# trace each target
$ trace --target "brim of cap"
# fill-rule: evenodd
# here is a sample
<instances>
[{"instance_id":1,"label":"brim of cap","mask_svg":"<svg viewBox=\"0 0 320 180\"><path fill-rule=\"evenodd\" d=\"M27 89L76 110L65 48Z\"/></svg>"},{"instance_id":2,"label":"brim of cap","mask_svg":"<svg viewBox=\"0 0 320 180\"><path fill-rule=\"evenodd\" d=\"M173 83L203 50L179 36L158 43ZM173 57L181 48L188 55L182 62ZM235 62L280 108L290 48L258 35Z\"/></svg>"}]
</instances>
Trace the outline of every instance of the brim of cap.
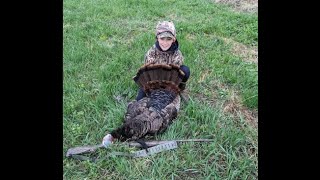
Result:
<instances>
[{"instance_id":1,"label":"brim of cap","mask_svg":"<svg viewBox=\"0 0 320 180\"><path fill-rule=\"evenodd\" d=\"M167 32L164 32L160 34L159 33L158 38L169 37L174 38L174 37L171 33Z\"/></svg>"}]
</instances>

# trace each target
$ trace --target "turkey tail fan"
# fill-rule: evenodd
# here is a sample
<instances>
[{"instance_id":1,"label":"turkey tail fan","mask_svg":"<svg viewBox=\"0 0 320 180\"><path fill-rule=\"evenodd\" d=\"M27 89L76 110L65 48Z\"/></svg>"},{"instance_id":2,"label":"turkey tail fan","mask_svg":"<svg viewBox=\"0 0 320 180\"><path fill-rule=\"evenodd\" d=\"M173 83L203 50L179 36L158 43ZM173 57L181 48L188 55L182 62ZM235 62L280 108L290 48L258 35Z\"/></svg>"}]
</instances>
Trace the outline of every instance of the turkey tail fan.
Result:
<instances>
[{"instance_id":1,"label":"turkey tail fan","mask_svg":"<svg viewBox=\"0 0 320 180\"><path fill-rule=\"evenodd\" d=\"M181 82L185 75L180 69L180 67L176 65L156 64L146 64L139 69L137 73L133 78L136 83L144 90L147 96L137 101L135 100L128 104L127 111L124 117L125 119L124 123L119 127L110 132L104 139L103 144L106 146L112 142L114 138L123 141L130 139L133 140L137 140L147 135L155 135L164 132L176 117L180 106L180 96L177 94L180 92L179 83Z\"/></svg>"},{"instance_id":2,"label":"turkey tail fan","mask_svg":"<svg viewBox=\"0 0 320 180\"><path fill-rule=\"evenodd\" d=\"M173 81L178 85L180 84L185 75L183 71L181 70L179 66L175 65L172 65L174 69L176 69L175 73L176 72L175 76L172 76L173 79L170 80Z\"/></svg>"},{"instance_id":3,"label":"turkey tail fan","mask_svg":"<svg viewBox=\"0 0 320 180\"><path fill-rule=\"evenodd\" d=\"M168 64L146 64L139 69L135 77L133 77L134 81L142 88L143 88L145 92L149 92L154 89L165 89L178 93L180 92L180 88L178 86L179 84L182 80L185 75L180 69L179 66L171 64L167 65Z\"/></svg>"}]
</instances>

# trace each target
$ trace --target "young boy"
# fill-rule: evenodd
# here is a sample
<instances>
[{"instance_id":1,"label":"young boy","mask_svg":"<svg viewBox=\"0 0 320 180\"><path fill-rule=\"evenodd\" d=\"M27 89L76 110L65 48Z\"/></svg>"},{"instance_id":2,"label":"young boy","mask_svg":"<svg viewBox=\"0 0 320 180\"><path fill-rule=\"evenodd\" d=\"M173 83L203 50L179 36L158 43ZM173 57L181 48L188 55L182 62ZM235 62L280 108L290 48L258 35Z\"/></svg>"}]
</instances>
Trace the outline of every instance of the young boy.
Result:
<instances>
[{"instance_id":1,"label":"young boy","mask_svg":"<svg viewBox=\"0 0 320 180\"><path fill-rule=\"evenodd\" d=\"M151 47L145 55L144 63L147 64L147 63L160 64L172 64L179 65L181 70L185 73L185 77L180 84L179 86L183 91L185 88L186 82L188 79L190 75L190 70L187 66L183 65L184 58L180 50L179 51L179 46L178 42L176 38L176 32L175 27L173 22L169 21L162 21L164 22L159 22L156 27L156 40L155 44ZM139 89L138 94L136 98L137 101L141 99L146 96L145 92L141 89Z\"/></svg>"}]
</instances>

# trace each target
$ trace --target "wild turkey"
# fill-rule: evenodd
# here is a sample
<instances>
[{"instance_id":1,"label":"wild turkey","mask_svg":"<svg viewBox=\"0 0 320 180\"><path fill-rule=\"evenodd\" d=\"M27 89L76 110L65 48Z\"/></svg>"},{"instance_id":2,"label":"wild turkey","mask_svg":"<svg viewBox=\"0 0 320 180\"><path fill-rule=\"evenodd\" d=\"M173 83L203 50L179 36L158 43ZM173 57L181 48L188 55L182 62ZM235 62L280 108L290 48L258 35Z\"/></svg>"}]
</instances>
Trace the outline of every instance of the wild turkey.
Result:
<instances>
[{"instance_id":1,"label":"wild turkey","mask_svg":"<svg viewBox=\"0 0 320 180\"><path fill-rule=\"evenodd\" d=\"M174 65L156 64L146 64L139 69L136 75L133 79L141 88L143 88L147 96L138 101L134 100L128 104L123 125L107 134L103 139L103 145L108 146L115 138L121 141L130 140L138 140L147 135L152 135L159 134L165 131L167 128L177 116L180 106L180 98L179 94L181 90L178 86L184 77L184 73L180 70L179 66Z\"/></svg>"}]
</instances>

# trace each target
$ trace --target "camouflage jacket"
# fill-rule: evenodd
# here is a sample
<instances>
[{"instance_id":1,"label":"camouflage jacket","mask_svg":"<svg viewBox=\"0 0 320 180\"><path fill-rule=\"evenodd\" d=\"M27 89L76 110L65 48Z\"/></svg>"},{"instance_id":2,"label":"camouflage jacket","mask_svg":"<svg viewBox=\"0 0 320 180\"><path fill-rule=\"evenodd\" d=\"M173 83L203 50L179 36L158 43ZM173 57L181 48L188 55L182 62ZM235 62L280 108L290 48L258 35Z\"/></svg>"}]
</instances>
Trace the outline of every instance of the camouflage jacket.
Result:
<instances>
[{"instance_id":1,"label":"camouflage jacket","mask_svg":"<svg viewBox=\"0 0 320 180\"><path fill-rule=\"evenodd\" d=\"M157 45L153 45L148 51L145 55L144 62L145 64L149 63L156 64L173 64L181 66L183 64L184 58L180 50L178 49L174 51L164 52L160 50L155 46Z\"/></svg>"}]
</instances>

